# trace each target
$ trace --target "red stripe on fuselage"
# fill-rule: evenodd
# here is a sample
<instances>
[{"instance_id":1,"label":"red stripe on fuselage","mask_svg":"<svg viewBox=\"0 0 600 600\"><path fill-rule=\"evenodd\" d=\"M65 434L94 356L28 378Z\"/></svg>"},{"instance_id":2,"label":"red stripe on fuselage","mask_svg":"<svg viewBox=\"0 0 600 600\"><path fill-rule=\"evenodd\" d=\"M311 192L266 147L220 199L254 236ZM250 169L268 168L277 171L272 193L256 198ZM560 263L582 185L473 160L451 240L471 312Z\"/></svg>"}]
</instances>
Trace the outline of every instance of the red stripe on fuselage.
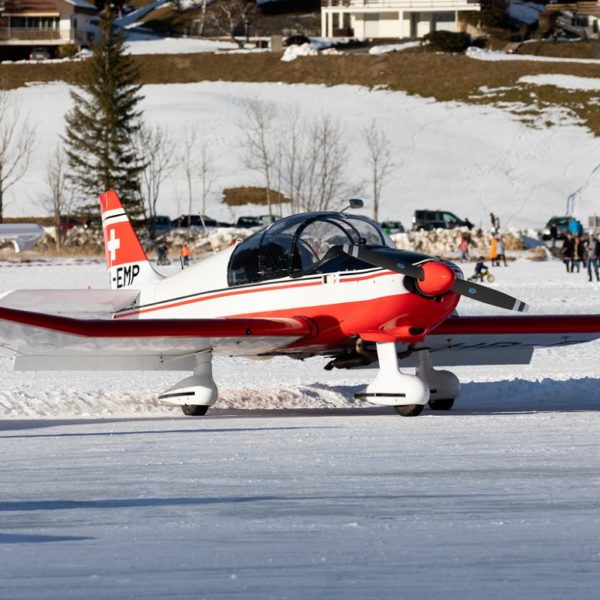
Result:
<instances>
[{"instance_id":1,"label":"red stripe on fuselage","mask_svg":"<svg viewBox=\"0 0 600 600\"><path fill-rule=\"evenodd\" d=\"M121 313L115 314L114 318L126 318L179 307L227 297L238 296L255 293L259 293L284 290L293 288L297 289L324 285L322 279L315 279L317 280L293 282L286 284L280 284L269 286L264 285L242 289L236 288L214 293L207 292L200 296L174 301L164 300L160 306L151 306ZM382 271L374 274L340 279L340 283L354 282L377 278L384 276L392 276L396 274L386 271ZM298 307L298 310L303 309L303 307Z\"/></svg>"}]
</instances>

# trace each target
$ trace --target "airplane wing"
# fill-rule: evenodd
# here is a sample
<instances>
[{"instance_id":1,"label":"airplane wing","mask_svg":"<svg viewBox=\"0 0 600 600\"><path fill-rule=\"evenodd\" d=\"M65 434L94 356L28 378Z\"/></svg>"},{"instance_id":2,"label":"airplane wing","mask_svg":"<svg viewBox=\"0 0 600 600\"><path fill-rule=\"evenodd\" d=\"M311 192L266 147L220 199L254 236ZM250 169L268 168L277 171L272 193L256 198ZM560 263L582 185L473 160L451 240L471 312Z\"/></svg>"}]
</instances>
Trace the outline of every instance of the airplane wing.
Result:
<instances>
[{"instance_id":1,"label":"airplane wing","mask_svg":"<svg viewBox=\"0 0 600 600\"><path fill-rule=\"evenodd\" d=\"M46 289L23 289L10 291L0 294L0 307L46 313L67 315L80 314L108 318L112 318L112 312L132 307L139 296L139 290L129 289Z\"/></svg>"},{"instance_id":2,"label":"airplane wing","mask_svg":"<svg viewBox=\"0 0 600 600\"><path fill-rule=\"evenodd\" d=\"M7 239L12 241L16 252L20 252L34 245L40 240L44 233L44 229L40 225L34 224L0 224L0 239Z\"/></svg>"},{"instance_id":3,"label":"airplane wing","mask_svg":"<svg viewBox=\"0 0 600 600\"><path fill-rule=\"evenodd\" d=\"M529 364L535 348L564 346L587 342L600 338L600 315L536 315L532 316L487 316L451 317L442 323L417 347L430 349L432 362L436 366L480 365L493 364ZM414 363L414 354L411 358Z\"/></svg>"},{"instance_id":4,"label":"airplane wing","mask_svg":"<svg viewBox=\"0 0 600 600\"><path fill-rule=\"evenodd\" d=\"M0 351L15 357L14 369L22 370L193 370L195 355L199 352L210 350L224 355L248 355L253 356L274 351L314 332L309 322L299 318L244 318L120 320L94 319L79 319L0 307Z\"/></svg>"}]
</instances>

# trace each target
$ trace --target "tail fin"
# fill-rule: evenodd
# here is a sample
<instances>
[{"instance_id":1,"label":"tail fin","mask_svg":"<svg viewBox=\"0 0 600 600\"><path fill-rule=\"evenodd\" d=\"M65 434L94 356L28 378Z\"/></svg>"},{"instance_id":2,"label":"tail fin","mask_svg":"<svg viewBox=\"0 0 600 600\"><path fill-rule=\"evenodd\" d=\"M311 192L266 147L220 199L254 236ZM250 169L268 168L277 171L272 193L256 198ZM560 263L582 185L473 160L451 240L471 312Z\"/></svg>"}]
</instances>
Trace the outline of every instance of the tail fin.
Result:
<instances>
[{"instance_id":1,"label":"tail fin","mask_svg":"<svg viewBox=\"0 0 600 600\"><path fill-rule=\"evenodd\" d=\"M159 281L163 277L153 269L141 244L115 191L108 191L100 195L100 200L107 266L110 273L111 289L134 288L139 288Z\"/></svg>"}]
</instances>

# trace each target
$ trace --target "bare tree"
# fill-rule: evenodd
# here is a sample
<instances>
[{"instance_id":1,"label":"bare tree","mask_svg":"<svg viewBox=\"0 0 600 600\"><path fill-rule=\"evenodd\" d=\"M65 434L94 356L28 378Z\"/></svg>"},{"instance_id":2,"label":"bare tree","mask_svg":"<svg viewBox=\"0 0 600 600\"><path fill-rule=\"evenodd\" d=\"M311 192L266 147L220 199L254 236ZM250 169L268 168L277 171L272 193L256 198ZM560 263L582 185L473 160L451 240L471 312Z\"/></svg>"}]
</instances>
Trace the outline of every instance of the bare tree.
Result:
<instances>
[{"instance_id":1,"label":"bare tree","mask_svg":"<svg viewBox=\"0 0 600 600\"><path fill-rule=\"evenodd\" d=\"M203 138L200 144L198 165L201 185L202 209L202 214L206 215L206 204L208 196L212 190L214 184L216 180L216 173L214 159L211 148L210 140Z\"/></svg>"},{"instance_id":2,"label":"bare tree","mask_svg":"<svg viewBox=\"0 0 600 600\"><path fill-rule=\"evenodd\" d=\"M22 117L19 109L7 91L0 91L0 222L3 222L3 217L6 191L24 176L29 166L35 140L35 128L29 121L27 116Z\"/></svg>"},{"instance_id":3,"label":"bare tree","mask_svg":"<svg viewBox=\"0 0 600 600\"><path fill-rule=\"evenodd\" d=\"M348 159L348 151L340 124L329 115L322 113L317 122L307 130L308 139L305 157L302 162L304 169L302 176L302 186L300 194L300 205L303 210L331 210L337 197L339 199L346 197L350 188L346 180L345 171Z\"/></svg>"},{"instance_id":4,"label":"bare tree","mask_svg":"<svg viewBox=\"0 0 600 600\"><path fill-rule=\"evenodd\" d=\"M188 231L188 238L191 233L191 221L193 198L194 188L195 162L194 155L196 151L197 143L197 123L185 125L185 130L182 139L182 148L179 162L184 173L187 189L188 209L187 213L188 217L188 221L187 225Z\"/></svg>"},{"instance_id":5,"label":"bare tree","mask_svg":"<svg viewBox=\"0 0 600 600\"><path fill-rule=\"evenodd\" d=\"M286 115L286 119L279 136L280 141L277 153L279 157L278 166L278 175L283 183L282 188L291 202L291 210L293 214L300 211L300 199L304 178L304 171L303 164L306 144L305 123L297 104Z\"/></svg>"},{"instance_id":6,"label":"bare tree","mask_svg":"<svg viewBox=\"0 0 600 600\"><path fill-rule=\"evenodd\" d=\"M143 125L134 137L133 144L137 155L145 157L145 167L141 173L141 191L145 199L145 210L149 225L149 234L151 238L155 238L155 220L160 189L165 180L169 178L176 166L175 144L163 127L159 125L153 128Z\"/></svg>"},{"instance_id":7,"label":"bare tree","mask_svg":"<svg viewBox=\"0 0 600 600\"><path fill-rule=\"evenodd\" d=\"M367 160L370 170L370 182L372 191L373 203L373 219L377 222L382 189L387 177L396 166L392 161L391 148L391 143L385 132L377 126L376 120L373 120L363 131L364 139L366 144Z\"/></svg>"},{"instance_id":8,"label":"bare tree","mask_svg":"<svg viewBox=\"0 0 600 600\"><path fill-rule=\"evenodd\" d=\"M209 12L209 16L210 24L217 30L228 36L232 42L237 43L239 47L243 47L244 39L237 39L238 32L242 31L245 39L248 40L250 26L254 23L260 14L260 10L254 2L249 0L216 0L210 5Z\"/></svg>"},{"instance_id":9,"label":"bare tree","mask_svg":"<svg viewBox=\"0 0 600 600\"><path fill-rule=\"evenodd\" d=\"M46 170L46 182L49 193L43 199L42 203L45 208L49 209L52 214L56 233L55 243L57 250L60 250L63 240L62 217L67 214L72 209L73 199L72 193L68 192L66 175L67 165L67 159L63 148L59 143L54 152L48 160Z\"/></svg>"},{"instance_id":10,"label":"bare tree","mask_svg":"<svg viewBox=\"0 0 600 600\"><path fill-rule=\"evenodd\" d=\"M243 135L242 146L244 163L247 168L259 172L264 178L269 216L273 215L271 188L277 150L275 121L277 113L274 105L255 100L246 103L244 107L245 111L243 120L240 124Z\"/></svg>"}]
</instances>

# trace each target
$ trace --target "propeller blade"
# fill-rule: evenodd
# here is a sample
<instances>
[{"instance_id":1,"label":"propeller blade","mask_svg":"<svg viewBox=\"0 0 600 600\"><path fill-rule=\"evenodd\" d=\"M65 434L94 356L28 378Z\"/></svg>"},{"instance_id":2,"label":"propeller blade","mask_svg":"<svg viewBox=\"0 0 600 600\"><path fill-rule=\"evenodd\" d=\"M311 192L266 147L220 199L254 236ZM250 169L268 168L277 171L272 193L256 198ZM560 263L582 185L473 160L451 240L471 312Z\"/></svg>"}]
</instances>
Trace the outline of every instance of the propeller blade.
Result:
<instances>
[{"instance_id":1,"label":"propeller blade","mask_svg":"<svg viewBox=\"0 0 600 600\"><path fill-rule=\"evenodd\" d=\"M491 288L473 282L457 279L452 286L451 290L463 296L504 309L520 312L526 312L529 307L527 304L509 295Z\"/></svg>"},{"instance_id":2,"label":"propeller blade","mask_svg":"<svg viewBox=\"0 0 600 600\"><path fill-rule=\"evenodd\" d=\"M364 262L408 276L420 280L424 279L424 273L423 269L407 262L400 261L392 254L388 254L380 253L374 250L361 246L346 244L343 248L344 252Z\"/></svg>"}]
</instances>

